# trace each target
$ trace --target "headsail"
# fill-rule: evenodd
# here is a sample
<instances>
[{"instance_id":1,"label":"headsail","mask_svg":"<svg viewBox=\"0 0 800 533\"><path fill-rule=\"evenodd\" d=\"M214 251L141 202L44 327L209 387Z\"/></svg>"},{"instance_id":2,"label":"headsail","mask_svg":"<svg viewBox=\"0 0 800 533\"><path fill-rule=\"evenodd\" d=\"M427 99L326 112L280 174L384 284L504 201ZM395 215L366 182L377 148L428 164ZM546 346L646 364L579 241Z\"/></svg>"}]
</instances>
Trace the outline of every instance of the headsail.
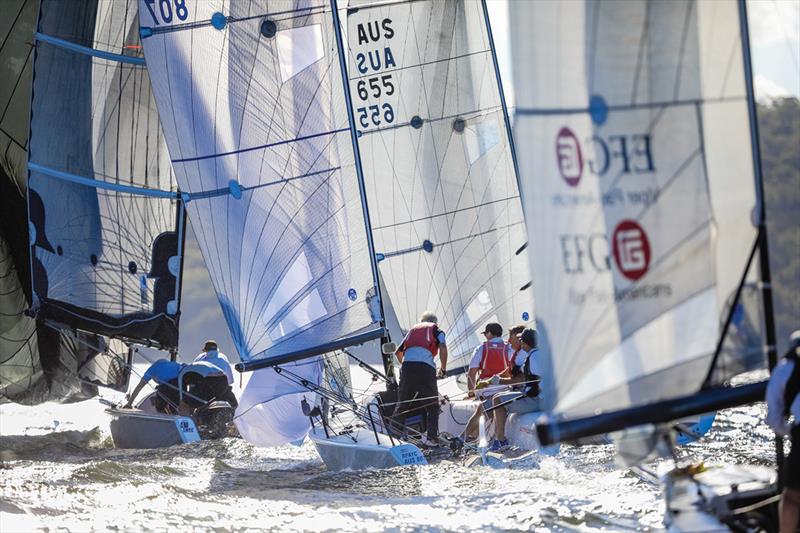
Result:
<instances>
[{"instance_id":1,"label":"headsail","mask_svg":"<svg viewBox=\"0 0 800 533\"><path fill-rule=\"evenodd\" d=\"M516 105L515 136L518 144L528 226L536 253L531 255L545 373L553 375L554 386L545 388L551 409L576 415L649 403L698 391L706 377L730 300L748 267L748 257L756 238L756 198L738 12L736 2L541 1L511 3ZM736 367L736 372L764 364L759 357Z\"/></svg>"},{"instance_id":2,"label":"headsail","mask_svg":"<svg viewBox=\"0 0 800 533\"><path fill-rule=\"evenodd\" d=\"M78 329L137 340L169 348L177 347L183 215L141 53L136 10L117 2L105 1L76 4L45 0L41 6L36 42L30 143L28 203L34 302L40 317Z\"/></svg>"},{"instance_id":3,"label":"headsail","mask_svg":"<svg viewBox=\"0 0 800 533\"><path fill-rule=\"evenodd\" d=\"M488 320L510 325L534 320L527 261L526 233L510 141L483 2L447 0L396 1L353 0L341 19L347 23L349 77L376 251L382 278L403 329L414 324L422 310L433 310L448 333L449 368L462 370L473 347L484 340L478 333Z\"/></svg>"},{"instance_id":4,"label":"headsail","mask_svg":"<svg viewBox=\"0 0 800 533\"><path fill-rule=\"evenodd\" d=\"M372 273L330 10L318 2L268 1L229 4L220 1L187 3L167 13L142 0L140 7L146 57L178 181L190 199L189 210L197 237L242 362L275 362L308 357L357 336L380 337L376 281Z\"/></svg>"}]
</instances>

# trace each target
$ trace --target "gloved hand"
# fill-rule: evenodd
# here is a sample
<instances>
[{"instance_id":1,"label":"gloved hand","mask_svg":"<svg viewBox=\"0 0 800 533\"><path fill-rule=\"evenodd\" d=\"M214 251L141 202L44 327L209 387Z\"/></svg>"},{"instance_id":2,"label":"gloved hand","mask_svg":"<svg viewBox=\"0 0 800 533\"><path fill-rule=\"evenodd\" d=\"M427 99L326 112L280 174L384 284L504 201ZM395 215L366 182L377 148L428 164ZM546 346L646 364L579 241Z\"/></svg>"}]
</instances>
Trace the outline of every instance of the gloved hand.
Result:
<instances>
[{"instance_id":1,"label":"gloved hand","mask_svg":"<svg viewBox=\"0 0 800 533\"><path fill-rule=\"evenodd\" d=\"M500 384L500 375L495 375L491 377L490 381L491 385L495 386Z\"/></svg>"},{"instance_id":2,"label":"gloved hand","mask_svg":"<svg viewBox=\"0 0 800 533\"><path fill-rule=\"evenodd\" d=\"M437 379L444 379L446 376L446 370L443 368L439 368L437 374Z\"/></svg>"},{"instance_id":3,"label":"gloved hand","mask_svg":"<svg viewBox=\"0 0 800 533\"><path fill-rule=\"evenodd\" d=\"M478 381L475 388L477 389L481 389L485 388L489 386L489 381L487 380L481 380L479 381Z\"/></svg>"}]
</instances>

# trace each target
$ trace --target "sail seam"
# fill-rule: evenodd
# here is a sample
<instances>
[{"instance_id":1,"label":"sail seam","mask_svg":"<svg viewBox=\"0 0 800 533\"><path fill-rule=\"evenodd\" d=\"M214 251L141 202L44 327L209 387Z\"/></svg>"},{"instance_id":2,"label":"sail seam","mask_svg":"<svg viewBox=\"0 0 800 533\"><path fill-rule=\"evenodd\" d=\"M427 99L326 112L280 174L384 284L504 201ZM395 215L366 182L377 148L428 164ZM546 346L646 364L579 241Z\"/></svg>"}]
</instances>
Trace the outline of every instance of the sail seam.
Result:
<instances>
[{"instance_id":1,"label":"sail seam","mask_svg":"<svg viewBox=\"0 0 800 533\"><path fill-rule=\"evenodd\" d=\"M382 226L377 226L372 229L376 230L387 229L402 225L410 224L439 217L483 207L497 203L509 201L519 198L519 195L516 195L508 197L494 200L466 207L424 217L389 224Z\"/></svg>"},{"instance_id":2,"label":"sail seam","mask_svg":"<svg viewBox=\"0 0 800 533\"><path fill-rule=\"evenodd\" d=\"M258 146L245 148L238 150L188 158L178 159L172 160L172 163L182 163L222 157L279 146L292 143L345 132L349 132L349 127L340 129L303 136Z\"/></svg>"}]
</instances>

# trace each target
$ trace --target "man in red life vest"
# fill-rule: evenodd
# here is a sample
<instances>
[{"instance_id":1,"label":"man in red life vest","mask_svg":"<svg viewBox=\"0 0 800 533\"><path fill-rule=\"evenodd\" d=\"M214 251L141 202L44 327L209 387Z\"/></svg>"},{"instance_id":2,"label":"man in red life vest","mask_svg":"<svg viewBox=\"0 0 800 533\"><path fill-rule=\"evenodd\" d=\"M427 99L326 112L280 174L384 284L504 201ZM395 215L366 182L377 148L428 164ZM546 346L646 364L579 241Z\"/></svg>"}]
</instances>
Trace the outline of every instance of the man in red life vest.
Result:
<instances>
[{"instance_id":1,"label":"man in red life vest","mask_svg":"<svg viewBox=\"0 0 800 533\"><path fill-rule=\"evenodd\" d=\"M393 420L403 426L407 417L422 413L426 420L427 436L421 440L426 446L434 446L438 444L438 430L439 406L436 364L434 359L438 353L440 361L439 377L444 377L446 373L448 353L446 343L445 333L438 328L438 318L432 313L427 311L420 317L420 322L411 328L395 352L401 365L397 410Z\"/></svg>"},{"instance_id":2,"label":"man in red life vest","mask_svg":"<svg viewBox=\"0 0 800 533\"><path fill-rule=\"evenodd\" d=\"M487 341L475 348L469 367L468 376L468 391L474 393L478 379L484 380L489 379L496 375L503 377L510 377L511 358L513 354L513 347L505 343L502 338L502 326L497 323L488 323L483 333Z\"/></svg>"},{"instance_id":3,"label":"man in red life vest","mask_svg":"<svg viewBox=\"0 0 800 533\"><path fill-rule=\"evenodd\" d=\"M501 338L502 328L498 323L489 323L483 333L488 340L477 347L473 352L468 378L468 384L471 395L475 395L477 376L482 380L488 380L496 375L501 378L511 378L511 369L515 364L515 358L521 347L518 335L525 329L524 325L515 326L509 330L508 343L504 343ZM484 402L486 406L480 406L469 420L464 432L464 437L468 440L476 437L480 416L485 413L484 408L491 407L491 397ZM490 357L494 357L494 361L487 361ZM491 419L491 413L488 418Z\"/></svg>"}]
</instances>

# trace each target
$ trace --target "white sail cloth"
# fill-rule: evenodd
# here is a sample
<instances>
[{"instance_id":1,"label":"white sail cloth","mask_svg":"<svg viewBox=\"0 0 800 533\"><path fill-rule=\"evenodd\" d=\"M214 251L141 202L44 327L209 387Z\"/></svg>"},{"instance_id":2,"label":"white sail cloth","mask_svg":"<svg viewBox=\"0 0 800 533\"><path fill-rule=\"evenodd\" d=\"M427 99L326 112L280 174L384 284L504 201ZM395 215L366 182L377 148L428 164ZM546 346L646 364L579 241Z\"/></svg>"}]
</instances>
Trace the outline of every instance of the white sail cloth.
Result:
<instances>
[{"instance_id":1,"label":"white sail cloth","mask_svg":"<svg viewBox=\"0 0 800 533\"><path fill-rule=\"evenodd\" d=\"M379 320L370 304L376 293L371 267L330 10L310 1L263 0L252 2L189 2L170 12L143 0L139 2L145 55L177 179L189 199L189 215L241 360L267 360L318 347L375 326Z\"/></svg>"},{"instance_id":2,"label":"white sail cloth","mask_svg":"<svg viewBox=\"0 0 800 533\"><path fill-rule=\"evenodd\" d=\"M265 368L253 372L239 401L234 420L236 426L243 438L249 442L258 446L274 446L293 442L303 438L310 429L310 420L302 415L301 402L305 397L310 407L314 407L317 395L297 382L302 378L314 384L320 384L322 376L322 358L316 357L308 360L281 365L282 373L278 373L275 368ZM285 376L291 372L291 378Z\"/></svg>"},{"instance_id":3,"label":"white sail cloth","mask_svg":"<svg viewBox=\"0 0 800 533\"><path fill-rule=\"evenodd\" d=\"M484 340L480 334L486 322L495 321L507 326L533 321L533 302L531 290L519 290L530 283L522 207L484 10L481 2L448 0L397 1L354 0L341 15L347 26L349 79L367 191L371 223L383 283L403 330L413 325L424 310L434 311L447 335L451 369L467 365L473 347Z\"/></svg>"},{"instance_id":4,"label":"white sail cloth","mask_svg":"<svg viewBox=\"0 0 800 533\"><path fill-rule=\"evenodd\" d=\"M530 254L545 376L554 384L545 388L550 407L561 413L582 414L651 402L697 391L708 373L726 302L737 286L756 235L751 216L756 202L738 18L736 2L557 1L511 2L510 6L516 106L515 129L528 228L535 253Z\"/></svg>"}]
</instances>

